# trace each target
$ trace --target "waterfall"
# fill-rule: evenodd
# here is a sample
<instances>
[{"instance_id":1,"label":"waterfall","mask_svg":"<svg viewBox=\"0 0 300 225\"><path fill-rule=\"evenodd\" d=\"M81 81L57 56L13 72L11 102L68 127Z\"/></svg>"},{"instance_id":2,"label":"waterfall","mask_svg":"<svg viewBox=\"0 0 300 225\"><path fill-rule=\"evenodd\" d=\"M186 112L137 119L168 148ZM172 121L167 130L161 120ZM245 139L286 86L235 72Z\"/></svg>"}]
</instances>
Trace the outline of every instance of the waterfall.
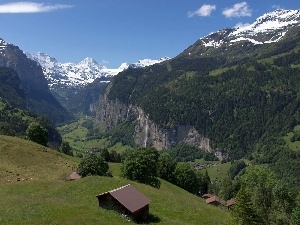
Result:
<instances>
[{"instance_id":1,"label":"waterfall","mask_svg":"<svg viewBox=\"0 0 300 225\"><path fill-rule=\"evenodd\" d=\"M129 105L127 110L126 117L127 118L128 118L131 107L131 105Z\"/></svg>"},{"instance_id":2,"label":"waterfall","mask_svg":"<svg viewBox=\"0 0 300 225\"><path fill-rule=\"evenodd\" d=\"M145 119L146 119L145 126L145 130L144 143L144 147L147 147L148 135L149 126L148 123L148 114Z\"/></svg>"}]
</instances>

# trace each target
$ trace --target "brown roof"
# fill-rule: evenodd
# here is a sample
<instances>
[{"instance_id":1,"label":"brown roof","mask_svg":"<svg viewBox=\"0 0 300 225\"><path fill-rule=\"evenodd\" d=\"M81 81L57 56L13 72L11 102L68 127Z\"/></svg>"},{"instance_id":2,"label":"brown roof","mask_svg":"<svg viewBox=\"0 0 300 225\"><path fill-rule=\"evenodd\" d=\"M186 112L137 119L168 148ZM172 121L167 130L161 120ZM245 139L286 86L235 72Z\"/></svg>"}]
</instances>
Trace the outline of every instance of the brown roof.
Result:
<instances>
[{"instance_id":1,"label":"brown roof","mask_svg":"<svg viewBox=\"0 0 300 225\"><path fill-rule=\"evenodd\" d=\"M231 199L227 201L226 205L228 206L232 206L235 202L235 200L233 199Z\"/></svg>"},{"instance_id":2,"label":"brown roof","mask_svg":"<svg viewBox=\"0 0 300 225\"><path fill-rule=\"evenodd\" d=\"M147 205L151 202L151 200L129 184L128 185L115 189L99 195L97 197L108 193L112 196L132 213Z\"/></svg>"},{"instance_id":3,"label":"brown roof","mask_svg":"<svg viewBox=\"0 0 300 225\"><path fill-rule=\"evenodd\" d=\"M214 196L211 194L204 194L203 193L202 198L209 198Z\"/></svg>"},{"instance_id":4,"label":"brown roof","mask_svg":"<svg viewBox=\"0 0 300 225\"><path fill-rule=\"evenodd\" d=\"M206 198L206 203L209 204L210 204L214 202L221 203L219 204L226 205L226 202L222 199L217 196L213 196L211 197L207 199Z\"/></svg>"},{"instance_id":5,"label":"brown roof","mask_svg":"<svg viewBox=\"0 0 300 225\"><path fill-rule=\"evenodd\" d=\"M81 176L76 172L74 172L66 179L71 180L76 180L81 178Z\"/></svg>"}]
</instances>

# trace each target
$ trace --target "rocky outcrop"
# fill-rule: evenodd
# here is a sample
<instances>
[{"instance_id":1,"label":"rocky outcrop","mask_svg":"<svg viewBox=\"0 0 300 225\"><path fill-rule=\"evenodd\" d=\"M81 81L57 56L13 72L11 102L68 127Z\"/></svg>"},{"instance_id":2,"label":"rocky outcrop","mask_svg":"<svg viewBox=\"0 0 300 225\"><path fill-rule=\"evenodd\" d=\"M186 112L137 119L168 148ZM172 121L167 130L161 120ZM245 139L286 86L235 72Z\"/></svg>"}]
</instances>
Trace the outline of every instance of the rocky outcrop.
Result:
<instances>
[{"instance_id":1,"label":"rocky outcrop","mask_svg":"<svg viewBox=\"0 0 300 225\"><path fill-rule=\"evenodd\" d=\"M113 100L109 100L106 94L100 96L99 104L96 116L96 123L102 125L104 129L109 130L121 122L128 120L135 122L136 125L135 130L135 143L140 146L147 147L153 147L159 150L168 149L180 143L186 143L190 145L196 146L207 151L215 154L219 159L223 159L224 155L210 146L210 140L199 133L193 126L183 125L179 125L168 129L160 128L159 126L149 119L149 115L144 112L142 108L136 106L124 104L117 99Z\"/></svg>"}]
</instances>

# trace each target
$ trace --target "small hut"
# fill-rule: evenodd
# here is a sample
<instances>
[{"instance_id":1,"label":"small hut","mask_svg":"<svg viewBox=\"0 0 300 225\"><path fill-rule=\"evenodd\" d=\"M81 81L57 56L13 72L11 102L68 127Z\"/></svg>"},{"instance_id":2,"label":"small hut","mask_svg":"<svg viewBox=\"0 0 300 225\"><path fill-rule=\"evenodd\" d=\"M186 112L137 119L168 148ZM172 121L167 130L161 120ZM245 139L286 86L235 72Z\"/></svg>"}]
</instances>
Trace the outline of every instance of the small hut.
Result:
<instances>
[{"instance_id":1,"label":"small hut","mask_svg":"<svg viewBox=\"0 0 300 225\"><path fill-rule=\"evenodd\" d=\"M225 206L226 204L226 202L222 199L217 196L213 196L211 197L207 199L206 198L206 203L209 204L215 205L216 206L220 205L220 204Z\"/></svg>"},{"instance_id":2,"label":"small hut","mask_svg":"<svg viewBox=\"0 0 300 225\"><path fill-rule=\"evenodd\" d=\"M81 177L77 172L73 172L68 178L67 176L67 180L71 181L80 179Z\"/></svg>"},{"instance_id":3,"label":"small hut","mask_svg":"<svg viewBox=\"0 0 300 225\"><path fill-rule=\"evenodd\" d=\"M149 215L149 204L151 200L129 184L128 185L109 191L96 196L98 198L99 206L108 209L112 209L117 211L123 214L131 216L133 219L138 221L147 219Z\"/></svg>"}]
</instances>

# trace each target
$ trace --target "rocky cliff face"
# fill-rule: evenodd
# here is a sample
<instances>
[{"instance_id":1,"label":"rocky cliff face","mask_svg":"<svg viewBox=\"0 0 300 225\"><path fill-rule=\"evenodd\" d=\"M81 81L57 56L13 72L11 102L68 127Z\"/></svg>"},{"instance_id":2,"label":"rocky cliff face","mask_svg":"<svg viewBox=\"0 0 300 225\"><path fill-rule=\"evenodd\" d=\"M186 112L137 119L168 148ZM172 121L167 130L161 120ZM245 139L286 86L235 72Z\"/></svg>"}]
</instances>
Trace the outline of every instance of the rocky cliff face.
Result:
<instances>
[{"instance_id":1,"label":"rocky cliff face","mask_svg":"<svg viewBox=\"0 0 300 225\"><path fill-rule=\"evenodd\" d=\"M164 129L157 126L154 122L150 120L148 115L139 107L131 105L127 105L121 102L117 99L113 100L108 100L107 93L100 96L99 104L96 116L96 123L102 125L107 130L111 129L119 123L128 120L132 121L136 123L135 132L135 143L140 146L147 147L153 147L159 150L168 149L178 144L183 143L195 146L215 154L220 160L226 156L210 146L210 140L202 135L192 126L179 125L168 129Z\"/></svg>"},{"instance_id":2,"label":"rocky cliff face","mask_svg":"<svg viewBox=\"0 0 300 225\"><path fill-rule=\"evenodd\" d=\"M11 68L16 71L21 81L23 89L29 97L29 101L33 106L33 110L39 114L44 115L50 118L56 122L60 122L64 121L70 117L69 113L63 108L60 104L52 95L48 87L47 80L46 80L40 65L34 61L28 58L19 47L6 43L4 40L0 39L0 67L7 67Z\"/></svg>"}]
</instances>

